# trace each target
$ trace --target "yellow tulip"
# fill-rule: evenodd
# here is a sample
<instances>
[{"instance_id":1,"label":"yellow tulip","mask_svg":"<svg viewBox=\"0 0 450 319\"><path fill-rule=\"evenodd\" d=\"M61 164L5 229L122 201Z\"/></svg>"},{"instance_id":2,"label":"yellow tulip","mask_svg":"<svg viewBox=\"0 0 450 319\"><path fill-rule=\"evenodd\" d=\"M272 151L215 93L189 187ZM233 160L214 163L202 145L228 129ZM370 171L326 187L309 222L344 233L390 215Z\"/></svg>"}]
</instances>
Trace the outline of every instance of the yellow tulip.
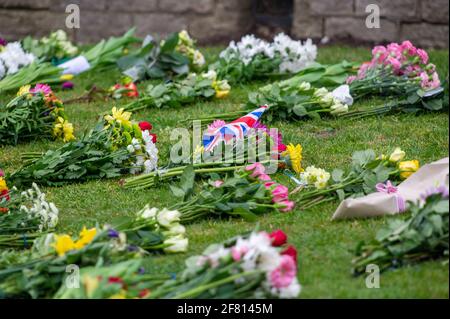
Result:
<instances>
[{"instance_id":1,"label":"yellow tulip","mask_svg":"<svg viewBox=\"0 0 450 319\"><path fill-rule=\"evenodd\" d=\"M412 160L410 161L404 161L399 163L398 167L400 171L400 176L402 179L406 179L408 178L421 167L418 160Z\"/></svg>"},{"instance_id":2,"label":"yellow tulip","mask_svg":"<svg viewBox=\"0 0 450 319\"><path fill-rule=\"evenodd\" d=\"M63 74L65 75L61 75L60 78L61 81L69 81L73 79L74 77L74 75L72 74Z\"/></svg>"}]
</instances>

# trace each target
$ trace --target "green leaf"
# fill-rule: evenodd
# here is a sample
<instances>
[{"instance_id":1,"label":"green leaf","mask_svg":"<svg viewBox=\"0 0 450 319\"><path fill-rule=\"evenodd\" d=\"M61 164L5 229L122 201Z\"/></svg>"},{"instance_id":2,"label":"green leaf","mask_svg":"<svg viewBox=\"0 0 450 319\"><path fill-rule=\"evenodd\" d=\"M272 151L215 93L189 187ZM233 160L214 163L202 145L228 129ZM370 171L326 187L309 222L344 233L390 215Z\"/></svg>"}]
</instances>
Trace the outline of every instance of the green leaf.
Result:
<instances>
[{"instance_id":1,"label":"green leaf","mask_svg":"<svg viewBox=\"0 0 450 319\"><path fill-rule=\"evenodd\" d=\"M171 190L175 197L182 198L184 198L186 194L184 190L176 186L169 184L169 186Z\"/></svg>"}]
</instances>

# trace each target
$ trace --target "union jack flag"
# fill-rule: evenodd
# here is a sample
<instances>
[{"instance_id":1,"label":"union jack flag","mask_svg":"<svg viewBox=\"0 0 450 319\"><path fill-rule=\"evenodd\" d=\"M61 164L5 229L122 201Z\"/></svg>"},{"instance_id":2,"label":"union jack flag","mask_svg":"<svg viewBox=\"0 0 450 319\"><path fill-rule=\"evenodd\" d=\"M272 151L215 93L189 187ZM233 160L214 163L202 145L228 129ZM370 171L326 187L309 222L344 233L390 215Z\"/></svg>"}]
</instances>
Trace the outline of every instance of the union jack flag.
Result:
<instances>
[{"instance_id":1,"label":"union jack flag","mask_svg":"<svg viewBox=\"0 0 450 319\"><path fill-rule=\"evenodd\" d=\"M209 152L223 141L227 142L235 138L238 139L243 139L251 128L255 125L265 111L267 110L268 106L261 106L261 107L234 121L224 125L214 130L214 131L205 133L203 137L203 145L206 152Z\"/></svg>"}]
</instances>

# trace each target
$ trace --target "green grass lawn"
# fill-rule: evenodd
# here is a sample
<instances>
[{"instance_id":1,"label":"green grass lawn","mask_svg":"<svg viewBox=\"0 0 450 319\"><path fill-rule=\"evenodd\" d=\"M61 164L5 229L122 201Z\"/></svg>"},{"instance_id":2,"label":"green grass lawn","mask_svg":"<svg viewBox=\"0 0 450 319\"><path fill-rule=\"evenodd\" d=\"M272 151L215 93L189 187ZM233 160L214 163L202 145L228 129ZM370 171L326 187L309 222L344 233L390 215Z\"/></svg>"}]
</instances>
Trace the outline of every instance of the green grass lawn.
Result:
<instances>
[{"instance_id":1,"label":"green grass lawn","mask_svg":"<svg viewBox=\"0 0 450 319\"><path fill-rule=\"evenodd\" d=\"M267 230L283 229L288 235L290 242L299 249L299 279L303 287L301 298L449 298L449 268L440 261L425 262L419 265L382 273L380 289L366 289L365 277L353 278L350 273L352 255L351 251L360 240L370 240L386 222L387 218L334 222L330 220L338 204L337 200L305 211L296 208L292 213L264 215L258 220L260 228ZM285 143L301 143L304 150L304 166L315 165L330 170L336 167L346 168L350 163L352 152L372 147L377 153L388 153L398 145L407 152L408 158L418 158L422 164L448 156L449 128L448 113L413 115L404 114L359 120L326 119L291 123L277 122L272 125L283 133ZM148 203L161 208L173 203L174 199L167 185L142 191L125 190L118 185L118 180L109 180L70 185L57 188L44 188L49 200L55 202L60 210L59 232L77 232L84 225L89 226L110 221L113 217L135 213ZM149 109L133 115L136 120L150 120L159 139L160 164L166 164L171 144L169 137L172 129L180 126L179 122L185 119L238 109L245 100L248 93L264 83L259 83L246 86L234 87L231 96L225 100L198 103L179 109ZM257 224L238 219L202 221L187 227L191 247L187 254L153 257L148 260L148 270L153 273L173 273L182 269L184 260L187 256L199 253L208 245L253 229ZM91 127L96 121L98 114L127 102L123 100L118 102L100 101L89 104L72 104L66 106L66 111L78 134ZM60 144L50 141L38 140L14 147L0 147L0 165L10 173L22 165L20 154L29 151L44 151ZM80 95L87 86L94 84L105 88L114 84L121 76L117 71L84 73L74 80L76 87L74 91L57 93L64 99ZM336 63L344 59L361 62L370 58L370 48L333 47L320 47L318 61L322 63ZM442 79L448 75L448 51L430 51L431 61L437 65ZM210 59L218 52L218 48L206 50ZM8 101L13 95L0 97L1 104ZM368 100L358 104L375 104L380 100ZM144 88L147 83L141 83L139 88ZM278 176L280 181L287 179Z\"/></svg>"}]
</instances>

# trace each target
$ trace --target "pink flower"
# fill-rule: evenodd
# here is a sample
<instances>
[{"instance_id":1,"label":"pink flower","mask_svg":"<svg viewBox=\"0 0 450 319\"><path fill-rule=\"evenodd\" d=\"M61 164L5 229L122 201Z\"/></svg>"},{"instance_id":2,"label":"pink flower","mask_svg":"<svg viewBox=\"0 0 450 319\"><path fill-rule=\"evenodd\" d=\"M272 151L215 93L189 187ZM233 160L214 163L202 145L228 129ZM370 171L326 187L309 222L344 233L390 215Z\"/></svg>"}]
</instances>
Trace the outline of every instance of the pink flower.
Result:
<instances>
[{"instance_id":1,"label":"pink flower","mask_svg":"<svg viewBox=\"0 0 450 319\"><path fill-rule=\"evenodd\" d=\"M291 201L287 200L282 200L284 201L279 201L278 204L282 205L285 207L280 210L283 212L287 212L292 211L295 205L295 203Z\"/></svg>"},{"instance_id":2,"label":"pink flower","mask_svg":"<svg viewBox=\"0 0 450 319\"><path fill-rule=\"evenodd\" d=\"M221 180L217 180L213 182L213 186L217 188L221 186L224 182Z\"/></svg>"},{"instance_id":3,"label":"pink flower","mask_svg":"<svg viewBox=\"0 0 450 319\"><path fill-rule=\"evenodd\" d=\"M429 84L430 88L435 89L433 88L438 88L441 84L438 73L436 72L435 71L432 75L432 80Z\"/></svg>"},{"instance_id":4,"label":"pink flower","mask_svg":"<svg viewBox=\"0 0 450 319\"><path fill-rule=\"evenodd\" d=\"M260 174L258 177L259 180L263 182L267 181L271 181L270 175L269 177L267 174Z\"/></svg>"},{"instance_id":5,"label":"pink flower","mask_svg":"<svg viewBox=\"0 0 450 319\"><path fill-rule=\"evenodd\" d=\"M406 51L409 55L414 56L415 56L417 52L417 48L409 41L404 41L401 45L403 51Z\"/></svg>"},{"instance_id":6,"label":"pink flower","mask_svg":"<svg viewBox=\"0 0 450 319\"><path fill-rule=\"evenodd\" d=\"M4 177L5 175L3 171L3 170L0 169L0 177Z\"/></svg>"},{"instance_id":7,"label":"pink flower","mask_svg":"<svg viewBox=\"0 0 450 319\"><path fill-rule=\"evenodd\" d=\"M248 251L248 247L244 246L235 246L231 248L231 255L233 259L233 260L237 262L241 260L241 259Z\"/></svg>"},{"instance_id":8,"label":"pink flower","mask_svg":"<svg viewBox=\"0 0 450 319\"><path fill-rule=\"evenodd\" d=\"M298 259L297 254L298 256L296 248L294 246L290 245L285 250L280 253L283 255L287 255L291 257L295 262L297 264Z\"/></svg>"},{"instance_id":9,"label":"pink flower","mask_svg":"<svg viewBox=\"0 0 450 319\"><path fill-rule=\"evenodd\" d=\"M424 71L422 71L419 75L419 76L421 80L421 87L423 88L427 88L429 85L429 75Z\"/></svg>"},{"instance_id":10,"label":"pink flower","mask_svg":"<svg viewBox=\"0 0 450 319\"><path fill-rule=\"evenodd\" d=\"M287 198L288 197L288 193L289 191L287 187L283 185L279 184L272 190L272 195L275 197Z\"/></svg>"},{"instance_id":11,"label":"pink flower","mask_svg":"<svg viewBox=\"0 0 450 319\"><path fill-rule=\"evenodd\" d=\"M267 189L271 189L274 184L277 184L273 181L269 181L265 183L264 184L265 188Z\"/></svg>"},{"instance_id":12,"label":"pink flower","mask_svg":"<svg viewBox=\"0 0 450 319\"><path fill-rule=\"evenodd\" d=\"M287 148L285 144L281 143L279 143L278 146L278 152L280 153L285 152Z\"/></svg>"},{"instance_id":13,"label":"pink flower","mask_svg":"<svg viewBox=\"0 0 450 319\"><path fill-rule=\"evenodd\" d=\"M222 120L215 120L214 122L209 125L208 126L208 131L214 131L223 126L226 125L226 122Z\"/></svg>"},{"instance_id":14,"label":"pink flower","mask_svg":"<svg viewBox=\"0 0 450 319\"><path fill-rule=\"evenodd\" d=\"M280 230L277 230L273 232L268 236L272 239L272 246L277 247L279 247L283 245L287 242L287 236L284 232Z\"/></svg>"},{"instance_id":15,"label":"pink flower","mask_svg":"<svg viewBox=\"0 0 450 319\"><path fill-rule=\"evenodd\" d=\"M420 58L423 64L427 64L429 60L429 57L426 51L422 49L418 49L417 52L417 54Z\"/></svg>"},{"instance_id":16,"label":"pink flower","mask_svg":"<svg viewBox=\"0 0 450 319\"><path fill-rule=\"evenodd\" d=\"M30 93L36 93L40 92L44 94L45 95L47 95L52 93L51 87L45 84L36 84L36 85L32 90L31 88Z\"/></svg>"},{"instance_id":17,"label":"pink flower","mask_svg":"<svg viewBox=\"0 0 450 319\"><path fill-rule=\"evenodd\" d=\"M70 90L74 88L74 86L73 82L67 81L63 83L62 84L62 89L65 90Z\"/></svg>"},{"instance_id":18,"label":"pink flower","mask_svg":"<svg viewBox=\"0 0 450 319\"><path fill-rule=\"evenodd\" d=\"M270 274L270 281L272 286L276 288L280 288L287 287L292 283L296 276L297 271L295 262L292 257L286 255L282 255L279 267L274 270Z\"/></svg>"},{"instance_id":19,"label":"pink flower","mask_svg":"<svg viewBox=\"0 0 450 319\"><path fill-rule=\"evenodd\" d=\"M387 50L386 51L386 47L382 46L375 46L372 50L372 55L375 56L380 56L385 54Z\"/></svg>"},{"instance_id":20,"label":"pink flower","mask_svg":"<svg viewBox=\"0 0 450 319\"><path fill-rule=\"evenodd\" d=\"M253 172L250 176L254 178L255 178L260 175L265 174L265 168L261 163L257 162L256 163L246 166L245 169L247 171L253 171Z\"/></svg>"},{"instance_id":21,"label":"pink flower","mask_svg":"<svg viewBox=\"0 0 450 319\"><path fill-rule=\"evenodd\" d=\"M349 76L346 81L347 84L350 84L356 80L358 78L355 76Z\"/></svg>"},{"instance_id":22,"label":"pink flower","mask_svg":"<svg viewBox=\"0 0 450 319\"><path fill-rule=\"evenodd\" d=\"M397 59L393 57L389 57L387 62L391 65L396 73L398 73L400 70L402 66L401 62Z\"/></svg>"},{"instance_id":23,"label":"pink flower","mask_svg":"<svg viewBox=\"0 0 450 319\"><path fill-rule=\"evenodd\" d=\"M387 46L387 50L390 56L396 57L399 58L402 56L402 47L397 43L392 43Z\"/></svg>"}]
</instances>

